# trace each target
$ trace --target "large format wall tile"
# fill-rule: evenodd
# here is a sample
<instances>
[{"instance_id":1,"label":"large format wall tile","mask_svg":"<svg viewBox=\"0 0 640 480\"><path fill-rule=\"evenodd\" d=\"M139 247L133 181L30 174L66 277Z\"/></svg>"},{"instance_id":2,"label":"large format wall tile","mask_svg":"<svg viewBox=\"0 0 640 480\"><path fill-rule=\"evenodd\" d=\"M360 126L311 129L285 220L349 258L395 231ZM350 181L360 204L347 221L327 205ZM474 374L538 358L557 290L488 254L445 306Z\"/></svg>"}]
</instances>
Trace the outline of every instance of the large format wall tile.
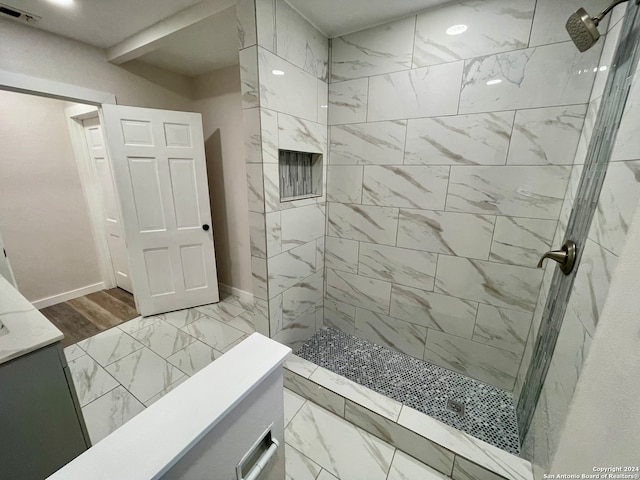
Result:
<instances>
[{"instance_id":1,"label":"large format wall tile","mask_svg":"<svg viewBox=\"0 0 640 480\"><path fill-rule=\"evenodd\" d=\"M355 335L355 323L356 307L342 302L325 299L324 304L324 326L334 328L349 334Z\"/></svg>"},{"instance_id":2,"label":"large format wall tile","mask_svg":"<svg viewBox=\"0 0 640 480\"><path fill-rule=\"evenodd\" d=\"M359 204L362 200L363 166L343 166L333 165L328 167L327 192L327 200L330 202L353 203Z\"/></svg>"},{"instance_id":3,"label":"large format wall tile","mask_svg":"<svg viewBox=\"0 0 640 480\"><path fill-rule=\"evenodd\" d=\"M283 326L287 326L310 309L315 309L317 303L322 300L323 296L324 273L322 271L312 275L288 289L282 295Z\"/></svg>"},{"instance_id":4,"label":"large format wall tile","mask_svg":"<svg viewBox=\"0 0 640 480\"><path fill-rule=\"evenodd\" d=\"M333 81L345 80L404 70L411 68L415 26L415 16L365 30L360 32L332 39L332 60L331 76Z\"/></svg>"},{"instance_id":5,"label":"large format wall tile","mask_svg":"<svg viewBox=\"0 0 640 480\"><path fill-rule=\"evenodd\" d=\"M361 308L357 308L355 320L355 335L373 342L379 345L383 345L389 347L413 357L422 358L427 332L427 328L420 326L384 315L375 313Z\"/></svg>"},{"instance_id":6,"label":"large format wall tile","mask_svg":"<svg viewBox=\"0 0 640 480\"><path fill-rule=\"evenodd\" d=\"M440 166L366 166L364 169L362 203L383 206L444 210L449 174L449 168Z\"/></svg>"},{"instance_id":7,"label":"large format wall tile","mask_svg":"<svg viewBox=\"0 0 640 480\"><path fill-rule=\"evenodd\" d=\"M351 123L358 123L366 121L368 90L368 78L362 78L353 80L329 84L329 109L328 124L333 125Z\"/></svg>"},{"instance_id":8,"label":"large format wall tile","mask_svg":"<svg viewBox=\"0 0 640 480\"><path fill-rule=\"evenodd\" d=\"M554 234L556 230L557 222L552 220L546 220L506 217L499 216L497 220L489 259L498 262L531 267L535 267L540 257L547 251L551 249Z\"/></svg>"},{"instance_id":9,"label":"large format wall tile","mask_svg":"<svg viewBox=\"0 0 640 480\"><path fill-rule=\"evenodd\" d=\"M316 317L314 309L310 309L304 313L294 321L287 325L283 325L282 330L272 337L276 341L285 344L295 351L301 347L303 343L309 339L316 332Z\"/></svg>"},{"instance_id":10,"label":"large format wall tile","mask_svg":"<svg viewBox=\"0 0 640 480\"><path fill-rule=\"evenodd\" d=\"M314 28L295 11L283 0L276 0L277 50L278 55L320 79L326 80L328 67L328 41L326 37Z\"/></svg>"},{"instance_id":11,"label":"large format wall tile","mask_svg":"<svg viewBox=\"0 0 640 480\"><path fill-rule=\"evenodd\" d=\"M256 44L256 29L255 6L255 0L238 0L236 3L236 16L238 35L239 50L252 46Z\"/></svg>"},{"instance_id":12,"label":"large format wall tile","mask_svg":"<svg viewBox=\"0 0 640 480\"><path fill-rule=\"evenodd\" d=\"M504 309L500 309L489 305L481 304L480 303L474 331L473 340L491 346L519 354L523 353L533 314Z\"/></svg>"},{"instance_id":13,"label":"large format wall tile","mask_svg":"<svg viewBox=\"0 0 640 480\"><path fill-rule=\"evenodd\" d=\"M397 245L406 248L486 260L489 254L494 228L495 216L445 212L425 210L415 210L401 209L399 215Z\"/></svg>"},{"instance_id":14,"label":"large format wall tile","mask_svg":"<svg viewBox=\"0 0 640 480\"><path fill-rule=\"evenodd\" d=\"M432 290L435 278L437 259L437 255L430 253L388 246L360 242L358 270L359 275L380 279L396 284Z\"/></svg>"},{"instance_id":15,"label":"large format wall tile","mask_svg":"<svg viewBox=\"0 0 640 480\"><path fill-rule=\"evenodd\" d=\"M267 256L269 258L282 252L282 235L281 212L266 213L266 242Z\"/></svg>"},{"instance_id":16,"label":"large format wall tile","mask_svg":"<svg viewBox=\"0 0 640 480\"><path fill-rule=\"evenodd\" d=\"M380 122L356 124L330 127L330 147L331 153L330 164L335 165L379 165L402 164L405 138L406 134L406 121L396 121L394 122Z\"/></svg>"},{"instance_id":17,"label":"large format wall tile","mask_svg":"<svg viewBox=\"0 0 640 480\"><path fill-rule=\"evenodd\" d=\"M255 0L256 25L257 35L257 44L275 54L277 45L276 36L276 23L275 0Z\"/></svg>"},{"instance_id":18,"label":"large format wall tile","mask_svg":"<svg viewBox=\"0 0 640 480\"><path fill-rule=\"evenodd\" d=\"M558 219L570 173L570 167L556 166L524 167L506 166L504 167L451 167L450 181L447 198L447 210L465 212L516 216L533 218Z\"/></svg>"},{"instance_id":19,"label":"large format wall tile","mask_svg":"<svg viewBox=\"0 0 640 480\"><path fill-rule=\"evenodd\" d=\"M389 310L391 284L386 282L328 269L327 272L327 293L328 299L345 303L351 305L386 314Z\"/></svg>"},{"instance_id":20,"label":"large format wall tile","mask_svg":"<svg viewBox=\"0 0 640 480\"><path fill-rule=\"evenodd\" d=\"M460 91L458 82L463 73L463 61L371 77L369 81L368 114L368 121L403 119L435 116L452 115L458 113L458 102Z\"/></svg>"},{"instance_id":21,"label":"large format wall tile","mask_svg":"<svg viewBox=\"0 0 640 480\"><path fill-rule=\"evenodd\" d=\"M567 42L471 59L465 61L460 100L460 113L470 113L572 104L582 104L588 102L602 45L597 45L584 53L580 53L572 42Z\"/></svg>"},{"instance_id":22,"label":"large format wall tile","mask_svg":"<svg viewBox=\"0 0 640 480\"><path fill-rule=\"evenodd\" d=\"M579 7L584 7L587 12L593 15L597 14L604 8L605 4L599 0L565 0L561 1L553 0L537 0L534 20L531 31L530 46L536 46L560 42L565 42L571 40L565 28L565 24L570 15L576 11ZM605 17L598 28L600 32L606 32L609 19Z\"/></svg>"},{"instance_id":23,"label":"large format wall tile","mask_svg":"<svg viewBox=\"0 0 640 480\"><path fill-rule=\"evenodd\" d=\"M260 120L261 146L262 162L276 164L279 162L278 153L278 133L278 121L277 112L261 108L260 111Z\"/></svg>"},{"instance_id":24,"label":"large format wall tile","mask_svg":"<svg viewBox=\"0 0 640 480\"><path fill-rule=\"evenodd\" d=\"M254 296L260 299L267 300L268 298L267 289L268 285L267 280L267 263L266 259L255 257L251 257L253 284L253 292Z\"/></svg>"},{"instance_id":25,"label":"large format wall tile","mask_svg":"<svg viewBox=\"0 0 640 480\"><path fill-rule=\"evenodd\" d=\"M527 48L535 4L535 0L475 0L454 4L447 4L437 9L431 9L417 16L416 37L413 63L415 67L421 67L523 48ZM466 31L457 35L447 34L448 27L462 25L467 27Z\"/></svg>"},{"instance_id":26,"label":"large format wall tile","mask_svg":"<svg viewBox=\"0 0 640 480\"><path fill-rule=\"evenodd\" d=\"M615 54L619 41L622 28L622 22L618 22L607 34L605 38L601 57L600 58L599 67L589 101L602 97L610 72L611 74ZM611 16L613 20L613 13Z\"/></svg>"},{"instance_id":27,"label":"large format wall tile","mask_svg":"<svg viewBox=\"0 0 640 480\"><path fill-rule=\"evenodd\" d=\"M395 318L402 319L412 323L424 326L437 331L446 332L461 337L472 338L478 304L474 302L418 289L394 285L392 289L390 315Z\"/></svg>"},{"instance_id":28,"label":"large format wall tile","mask_svg":"<svg viewBox=\"0 0 640 480\"><path fill-rule=\"evenodd\" d=\"M272 298L278 295L315 272L316 256L316 242L310 242L306 244L270 258L268 261L269 287L269 297Z\"/></svg>"},{"instance_id":29,"label":"large format wall tile","mask_svg":"<svg viewBox=\"0 0 640 480\"><path fill-rule=\"evenodd\" d=\"M497 112L484 114L465 115L409 120L407 134L404 164L459 165L502 165L506 164L507 154L514 117L514 112Z\"/></svg>"},{"instance_id":30,"label":"large format wall tile","mask_svg":"<svg viewBox=\"0 0 640 480\"><path fill-rule=\"evenodd\" d=\"M507 390L512 390L520 361L519 355L469 340L444 333L432 330L428 331L424 360L425 360Z\"/></svg>"},{"instance_id":31,"label":"large format wall tile","mask_svg":"<svg viewBox=\"0 0 640 480\"><path fill-rule=\"evenodd\" d=\"M328 235L349 239L389 245L395 244L398 221L398 208L330 203L328 207Z\"/></svg>"},{"instance_id":32,"label":"large format wall tile","mask_svg":"<svg viewBox=\"0 0 640 480\"><path fill-rule=\"evenodd\" d=\"M504 308L533 313L541 284L543 271L537 269L498 264L489 262L442 255L439 257L435 291L446 294Z\"/></svg>"},{"instance_id":33,"label":"large format wall tile","mask_svg":"<svg viewBox=\"0 0 640 480\"><path fill-rule=\"evenodd\" d=\"M244 132L245 162L247 163L262 163L261 141L260 110L259 108L243 109L243 126Z\"/></svg>"},{"instance_id":34,"label":"large format wall tile","mask_svg":"<svg viewBox=\"0 0 640 480\"><path fill-rule=\"evenodd\" d=\"M325 204L317 204L281 211L281 239L283 251L308 243L324 235L325 231Z\"/></svg>"},{"instance_id":35,"label":"large format wall tile","mask_svg":"<svg viewBox=\"0 0 640 480\"><path fill-rule=\"evenodd\" d=\"M309 121L279 113L277 116L278 126L278 149L326 154L327 146L327 127L318 123Z\"/></svg>"},{"instance_id":36,"label":"large format wall tile","mask_svg":"<svg viewBox=\"0 0 640 480\"><path fill-rule=\"evenodd\" d=\"M263 258L267 258L266 236L265 225L265 215L261 213L249 212L250 247L252 256Z\"/></svg>"},{"instance_id":37,"label":"large format wall tile","mask_svg":"<svg viewBox=\"0 0 640 480\"><path fill-rule=\"evenodd\" d=\"M245 109L259 106L258 81L258 67L257 48L255 46L239 51L239 60L241 72L241 83L242 107Z\"/></svg>"},{"instance_id":38,"label":"large format wall tile","mask_svg":"<svg viewBox=\"0 0 640 480\"><path fill-rule=\"evenodd\" d=\"M587 109L587 105L579 105L523 110L517 112L509 150L508 164L531 165L572 165L575 156Z\"/></svg>"},{"instance_id":39,"label":"large format wall tile","mask_svg":"<svg viewBox=\"0 0 640 480\"><path fill-rule=\"evenodd\" d=\"M358 269L359 242L356 241L327 236L325 244L325 266L332 269L350 272L351 273L357 273Z\"/></svg>"},{"instance_id":40,"label":"large format wall tile","mask_svg":"<svg viewBox=\"0 0 640 480\"><path fill-rule=\"evenodd\" d=\"M260 76L260 106L307 120L317 121L317 79L312 75L280 58L264 49L258 48L258 61ZM280 70L285 75L276 75L271 72Z\"/></svg>"},{"instance_id":41,"label":"large format wall tile","mask_svg":"<svg viewBox=\"0 0 640 480\"><path fill-rule=\"evenodd\" d=\"M329 94L329 87L328 83L322 80L318 79L317 84L317 103L318 111L317 122L321 124L326 126L328 124Z\"/></svg>"},{"instance_id":42,"label":"large format wall tile","mask_svg":"<svg viewBox=\"0 0 640 480\"><path fill-rule=\"evenodd\" d=\"M283 313L283 307L282 294L270 299L267 306L267 312L269 320L270 332L270 337L273 337L274 335L282 330L284 324Z\"/></svg>"},{"instance_id":43,"label":"large format wall tile","mask_svg":"<svg viewBox=\"0 0 640 480\"><path fill-rule=\"evenodd\" d=\"M263 173L262 165L258 163L259 164L247 164L246 167L247 183L248 201L249 211L252 212L262 213L265 211L264 196Z\"/></svg>"}]
</instances>

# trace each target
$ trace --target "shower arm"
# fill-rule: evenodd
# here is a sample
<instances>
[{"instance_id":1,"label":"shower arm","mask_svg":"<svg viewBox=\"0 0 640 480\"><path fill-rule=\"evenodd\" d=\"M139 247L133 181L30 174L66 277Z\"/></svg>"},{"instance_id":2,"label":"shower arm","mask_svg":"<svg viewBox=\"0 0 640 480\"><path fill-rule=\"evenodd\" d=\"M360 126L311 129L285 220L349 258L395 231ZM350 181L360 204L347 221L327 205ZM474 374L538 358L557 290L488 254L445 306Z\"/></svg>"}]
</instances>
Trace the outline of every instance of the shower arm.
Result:
<instances>
[{"instance_id":1,"label":"shower arm","mask_svg":"<svg viewBox=\"0 0 640 480\"><path fill-rule=\"evenodd\" d=\"M597 26L602 19L614 8L618 5L627 1L629 0L617 0L611 4L603 11L594 17L592 19L596 25ZM636 5L640 4L640 0L635 0Z\"/></svg>"}]
</instances>

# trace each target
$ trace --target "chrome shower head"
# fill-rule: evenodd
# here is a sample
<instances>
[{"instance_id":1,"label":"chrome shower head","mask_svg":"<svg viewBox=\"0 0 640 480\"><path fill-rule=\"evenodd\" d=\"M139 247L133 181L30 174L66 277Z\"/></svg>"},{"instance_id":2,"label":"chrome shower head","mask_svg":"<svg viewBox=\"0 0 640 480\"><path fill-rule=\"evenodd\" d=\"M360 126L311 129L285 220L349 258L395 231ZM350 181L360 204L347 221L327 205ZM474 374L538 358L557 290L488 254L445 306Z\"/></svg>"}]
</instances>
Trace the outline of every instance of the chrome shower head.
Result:
<instances>
[{"instance_id":1,"label":"chrome shower head","mask_svg":"<svg viewBox=\"0 0 640 480\"><path fill-rule=\"evenodd\" d=\"M580 8L570 16L566 23L566 29L574 43L582 53L592 47L600 38L600 34L597 28L600 22L615 6L629 0L615 0L604 10L595 17L591 17L584 8ZM640 0L636 0L635 4L640 4Z\"/></svg>"},{"instance_id":2,"label":"chrome shower head","mask_svg":"<svg viewBox=\"0 0 640 480\"><path fill-rule=\"evenodd\" d=\"M570 16L566 23L566 28L572 40L580 52L584 52L593 46L601 36L597 28L599 21L598 17L591 18L584 8L580 8Z\"/></svg>"}]
</instances>

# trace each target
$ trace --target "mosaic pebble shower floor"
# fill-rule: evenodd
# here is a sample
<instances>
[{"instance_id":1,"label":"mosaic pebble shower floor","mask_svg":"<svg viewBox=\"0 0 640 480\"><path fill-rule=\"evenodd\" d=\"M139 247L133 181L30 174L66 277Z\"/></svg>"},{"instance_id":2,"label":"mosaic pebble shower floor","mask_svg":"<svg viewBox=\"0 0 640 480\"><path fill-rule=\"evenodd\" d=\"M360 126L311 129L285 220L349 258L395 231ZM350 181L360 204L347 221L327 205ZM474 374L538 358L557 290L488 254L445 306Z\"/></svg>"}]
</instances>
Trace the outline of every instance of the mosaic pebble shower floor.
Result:
<instances>
[{"instance_id":1,"label":"mosaic pebble shower floor","mask_svg":"<svg viewBox=\"0 0 640 480\"><path fill-rule=\"evenodd\" d=\"M519 454L519 441L514 401L511 393L451 371L334 329L322 328L296 352L298 356L417 410L486 442L513 454ZM447 399L464 403L464 413L462 417L446 408Z\"/></svg>"}]
</instances>

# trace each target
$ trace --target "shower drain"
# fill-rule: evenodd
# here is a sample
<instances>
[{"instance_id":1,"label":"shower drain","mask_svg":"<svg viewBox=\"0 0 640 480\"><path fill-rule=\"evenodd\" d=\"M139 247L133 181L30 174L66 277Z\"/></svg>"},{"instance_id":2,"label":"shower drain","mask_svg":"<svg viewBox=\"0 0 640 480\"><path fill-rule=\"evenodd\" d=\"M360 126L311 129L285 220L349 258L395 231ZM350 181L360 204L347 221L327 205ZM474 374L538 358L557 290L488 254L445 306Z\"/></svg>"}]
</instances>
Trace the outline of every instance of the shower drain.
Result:
<instances>
[{"instance_id":1,"label":"shower drain","mask_svg":"<svg viewBox=\"0 0 640 480\"><path fill-rule=\"evenodd\" d=\"M450 399L447 399L446 404L446 409L452 412L461 417L465 416L464 415L465 406L464 403Z\"/></svg>"}]
</instances>

